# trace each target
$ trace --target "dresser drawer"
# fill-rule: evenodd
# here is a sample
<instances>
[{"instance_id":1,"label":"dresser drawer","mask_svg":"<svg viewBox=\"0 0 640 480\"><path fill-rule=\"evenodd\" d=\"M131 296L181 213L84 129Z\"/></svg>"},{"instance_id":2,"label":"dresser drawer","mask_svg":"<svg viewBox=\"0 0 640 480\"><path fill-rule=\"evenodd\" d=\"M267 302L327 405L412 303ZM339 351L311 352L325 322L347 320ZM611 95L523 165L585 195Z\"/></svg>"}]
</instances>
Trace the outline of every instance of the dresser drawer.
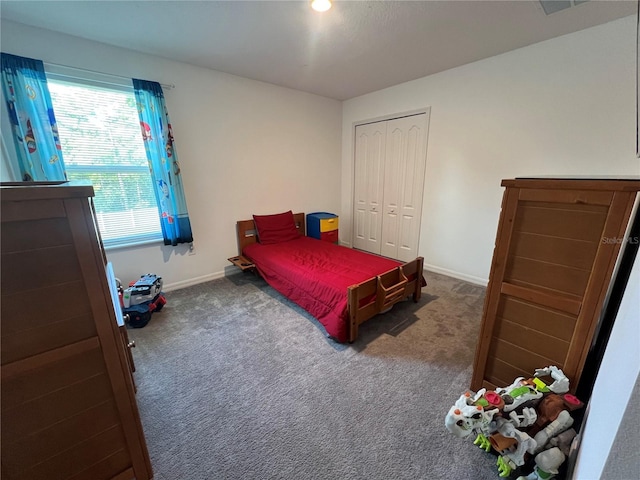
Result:
<instances>
[{"instance_id":1,"label":"dresser drawer","mask_svg":"<svg viewBox=\"0 0 640 480\"><path fill-rule=\"evenodd\" d=\"M338 230L339 224L339 219L337 216L330 218L321 218L319 221L320 233L328 232Z\"/></svg>"},{"instance_id":2,"label":"dresser drawer","mask_svg":"<svg viewBox=\"0 0 640 480\"><path fill-rule=\"evenodd\" d=\"M338 230L331 230L333 231L323 232L320 235L320 240L329 242L333 243L337 243L338 241Z\"/></svg>"}]
</instances>

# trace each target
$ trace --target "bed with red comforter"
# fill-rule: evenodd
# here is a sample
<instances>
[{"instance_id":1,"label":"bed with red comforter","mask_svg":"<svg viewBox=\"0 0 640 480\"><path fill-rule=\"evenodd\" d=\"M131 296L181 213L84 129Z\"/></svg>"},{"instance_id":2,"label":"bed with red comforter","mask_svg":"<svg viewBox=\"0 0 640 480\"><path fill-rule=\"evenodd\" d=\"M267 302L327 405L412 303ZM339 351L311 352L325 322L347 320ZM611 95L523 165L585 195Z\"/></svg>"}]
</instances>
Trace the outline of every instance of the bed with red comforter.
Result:
<instances>
[{"instance_id":1,"label":"bed with red comforter","mask_svg":"<svg viewBox=\"0 0 640 480\"><path fill-rule=\"evenodd\" d=\"M339 342L352 342L357 338L358 325L411 295L415 302L419 300L422 287L425 283L422 274L423 261L420 256L408 264L304 236L304 214L286 213L266 216L254 216L254 220L238 221L238 237L241 254L253 263L259 273L269 285L313 315L325 328L328 334Z\"/></svg>"}]
</instances>

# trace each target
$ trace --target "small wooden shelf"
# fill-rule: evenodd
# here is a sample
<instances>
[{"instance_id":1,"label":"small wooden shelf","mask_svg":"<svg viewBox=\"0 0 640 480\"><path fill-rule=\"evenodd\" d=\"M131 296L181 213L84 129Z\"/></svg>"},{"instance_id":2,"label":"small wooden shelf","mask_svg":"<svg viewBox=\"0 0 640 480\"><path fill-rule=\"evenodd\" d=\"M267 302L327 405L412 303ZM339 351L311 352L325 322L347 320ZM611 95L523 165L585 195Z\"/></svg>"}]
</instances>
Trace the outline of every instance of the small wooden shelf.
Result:
<instances>
[{"instance_id":1,"label":"small wooden shelf","mask_svg":"<svg viewBox=\"0 0 640 480\"><path fill-rule=\"evenodd\" d=\"M255 265L249 260L246 257L242 256L236 256L228 258L228 261L242 270L242 271L255 269Z\"/></svg>"}]
</instances>

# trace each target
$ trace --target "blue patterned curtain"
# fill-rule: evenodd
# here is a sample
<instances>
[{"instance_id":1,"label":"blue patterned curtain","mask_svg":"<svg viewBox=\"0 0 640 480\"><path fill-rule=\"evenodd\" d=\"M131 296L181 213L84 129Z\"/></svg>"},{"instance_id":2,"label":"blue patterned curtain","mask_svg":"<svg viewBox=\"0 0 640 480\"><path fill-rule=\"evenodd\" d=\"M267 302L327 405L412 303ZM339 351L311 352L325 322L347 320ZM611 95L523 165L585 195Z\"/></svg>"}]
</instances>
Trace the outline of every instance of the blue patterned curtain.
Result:
<instances>
[{"instance_id":1,"label":"blue patterned curtain","mask_svg":"<svg viewBox=\"0 0 640 480\"><path fill-rule=\"evenodd\" d=\"M8 54L1 53L1 71L3 92L7 102L8 110L20 172L23 181L65 181L66 177L62 153L53 108L42 61Z\"/></svg>"},{"instance_id":2,"label":"blue patterned curtain","mask_svg":"<svg viewBox=\"0 0 640 480\"><path fill-rule=\"evenodd\" d=\"M142 134L153 180L155 187L155 192L159 207L161 224L165 245L176 245L180 243L189 243L193 241L192 232L180 172L176 149L173 143L173 137L168 113L165 103L163 92L159 83L142 80L133 79L134 91L137 103Z\"/></svg>"}]
</instances>

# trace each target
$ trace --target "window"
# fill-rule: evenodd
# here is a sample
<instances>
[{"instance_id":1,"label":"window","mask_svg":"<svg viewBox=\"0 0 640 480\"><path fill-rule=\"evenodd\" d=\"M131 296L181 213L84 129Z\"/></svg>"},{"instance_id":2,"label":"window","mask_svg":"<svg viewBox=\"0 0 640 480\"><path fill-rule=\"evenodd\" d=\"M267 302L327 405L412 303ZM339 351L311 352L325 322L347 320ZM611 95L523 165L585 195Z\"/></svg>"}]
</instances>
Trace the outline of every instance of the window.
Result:
<instances>
[{"instance_id":1,"label":"window","mask_svg":"<svg viewBox=\"0 0 640 480\"><path fill-rule=\"evenodd\" d=\"M95 191L95 205L97 220L105 247L140 243L162 240L157 204L142 137L133 88L117 85L106 87L94 82L81 83L69 81L47 71L48 84L56 117L65 166L69 180L84 180L92 183Z\"/></svg>"}]
</instances>

